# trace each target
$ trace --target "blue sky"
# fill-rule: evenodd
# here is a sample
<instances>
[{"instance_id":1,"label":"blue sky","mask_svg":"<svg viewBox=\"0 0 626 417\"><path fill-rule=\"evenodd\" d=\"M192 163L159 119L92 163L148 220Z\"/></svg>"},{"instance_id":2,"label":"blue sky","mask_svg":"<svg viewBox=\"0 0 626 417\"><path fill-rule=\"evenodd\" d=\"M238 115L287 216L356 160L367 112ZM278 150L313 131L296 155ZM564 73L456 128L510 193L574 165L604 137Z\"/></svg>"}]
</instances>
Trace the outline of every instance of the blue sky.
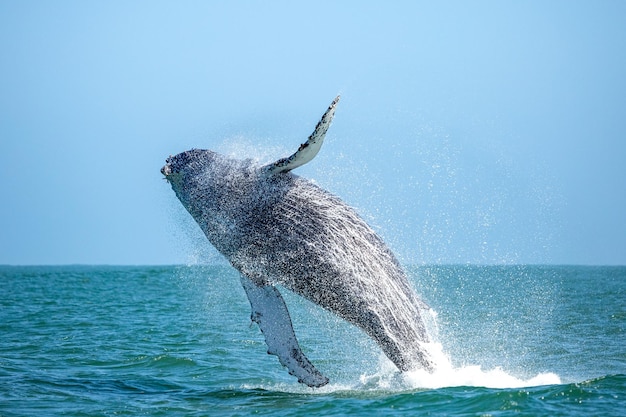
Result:
<instances>
[{"instance_id":1,"label":"blue sky","mask_svg":"<svg viewBox=\"0 0 626 417\"><path fill-rule=\"evenodd\" d=\"M302 2L2 1L0 5L0 231L0 264L164 264L217 259L158 172L167 156L197 146L270 162L291 152L308 136L335 94L343 95L326 142L316 161L297 170L353 204L407 263L535 263L626 264L626 3L621 1L427 2Z\"/></svg>"}]
</instances>

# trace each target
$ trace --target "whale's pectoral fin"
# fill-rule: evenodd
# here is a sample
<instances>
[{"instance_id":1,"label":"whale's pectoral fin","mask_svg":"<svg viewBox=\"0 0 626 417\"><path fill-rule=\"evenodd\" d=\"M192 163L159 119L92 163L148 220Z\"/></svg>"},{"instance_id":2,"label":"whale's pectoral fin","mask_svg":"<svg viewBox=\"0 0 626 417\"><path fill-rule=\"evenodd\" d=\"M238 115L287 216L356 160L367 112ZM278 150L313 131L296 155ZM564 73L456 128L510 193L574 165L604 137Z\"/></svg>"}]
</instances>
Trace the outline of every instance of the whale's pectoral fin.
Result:
<instances>
[{"instance_id":1,"label":"whale's pectoral fin","mask_svg":"<svg viewBox=\"0 0 626 417\"><path fill-rule=\"evenodd\" d=\"M283 158L264 167L268 175L276 174L282 172L286 172L305 164L313 159L317 154L321 147L327 131L330 125L334 115L336 106L341 96L337 96L333 101L316 126L313 132L305 143L301 144L297 151L289 157Z\"/></svg>"},{"instance_id":2,"label":"whale's pectoral fin","mask_svg":"<svg viewBox=\"0 0 626 417\"><path fill-rule=\"evenodd\" d=\"M278 356L280 363L289 369L289 373L297 377L298 381L312 387L320 387L328 383L328 379L324 376L313 366L300 349L285 302L277 289L271 285L258 285L242 274L241 281L251 305L252 309L252 320L258 324L265 338L269 353Z\"/></svg>"}]
</instances>

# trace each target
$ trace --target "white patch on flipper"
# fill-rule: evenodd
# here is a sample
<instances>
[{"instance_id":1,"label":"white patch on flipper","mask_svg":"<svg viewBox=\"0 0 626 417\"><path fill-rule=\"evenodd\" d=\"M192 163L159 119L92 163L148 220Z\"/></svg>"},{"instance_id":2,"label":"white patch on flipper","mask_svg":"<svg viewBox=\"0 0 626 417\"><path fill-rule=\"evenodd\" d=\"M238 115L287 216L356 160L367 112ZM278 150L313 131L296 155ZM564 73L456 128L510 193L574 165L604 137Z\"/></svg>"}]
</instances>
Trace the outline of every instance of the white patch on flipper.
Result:
<instances>
[{"instance_id":1,"label":"white patch on flipper","mask_svg":"<svg viewBox=\"0 0 626 417\"><path fill-rule=\"evenodd\" d=\"M292 170L311 161L318 153L323 143L325 136L334 116L336 106L341 96L337 96L333 101L316 126L314 131L305 143L300 145L299 149L293 154L287 158L283 158L266 166L267 175L271 175Z\"/></svg>"},{"instance_id":2,"label":"white patch on flipper","mask_svg":"<svg viewBox=\"0 0 626 417\"><path fill-rule=\"evenodd\" d=\"M295 335L286 305L279 291L273 285L258 285L242 274L241 281L251 305L252 309L252 320L258 324L265 338L268 349L268 353L278 356L280 363L289 369L289 373L297 377L298 381L312 387L320 387L326 385L329 380L314 367L302 352Z\"/></svg>"}]
</instances>

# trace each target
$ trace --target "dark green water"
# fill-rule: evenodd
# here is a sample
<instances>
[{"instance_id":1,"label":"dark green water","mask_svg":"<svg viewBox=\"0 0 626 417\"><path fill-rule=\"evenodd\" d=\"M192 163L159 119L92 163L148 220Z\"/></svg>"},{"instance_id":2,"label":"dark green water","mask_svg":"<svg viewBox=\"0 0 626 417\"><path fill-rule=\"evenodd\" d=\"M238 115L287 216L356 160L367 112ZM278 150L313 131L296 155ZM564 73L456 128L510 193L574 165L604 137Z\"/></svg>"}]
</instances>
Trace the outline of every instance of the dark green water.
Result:
<instances>
[{"instance_id":1,"label":"dark green water","mask_svg":"<svg viewBox=\"0 0 626 417\"><path fill-rule=\"evenodd\" d=\"M250 323L248 303L235 272L227 267L107 267L67 266L59 267L0 267L0 416L107 415L469 415L511 415L626 415L626 267L440 266L408 268L415 287L437 314L430 324L451 367L433 376L398 374L371 341L354 328L305 301L284 291L302 348L315 365L332 380L328 386L315 390L299 385L266 350L260 330Z\"/></svg>"}]
</instances>

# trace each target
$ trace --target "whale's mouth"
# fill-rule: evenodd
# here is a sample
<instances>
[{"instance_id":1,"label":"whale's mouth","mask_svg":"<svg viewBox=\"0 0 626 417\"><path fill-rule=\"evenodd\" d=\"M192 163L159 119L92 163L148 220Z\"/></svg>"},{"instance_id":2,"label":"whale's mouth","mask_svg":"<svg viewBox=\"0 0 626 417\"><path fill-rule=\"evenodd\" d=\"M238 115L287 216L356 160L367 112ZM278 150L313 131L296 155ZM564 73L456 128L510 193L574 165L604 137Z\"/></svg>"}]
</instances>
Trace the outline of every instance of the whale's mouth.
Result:
<instances>
[{"instance_id":1,"label":"whale's mouth","mask_svg":"<svg viewBox=\"0 0 626 417\"><path fill-rule=\"evenodd\" d=\"M161 168L161 172L165 177L166 180L172 173L172 170L170 165L168 163Z\"/></svg>"},{"instance_id":2,"label":"whale's mouth","mask_svg":"<svg viewBox=\"0 0 626 417\"><path fill-rule=\"evenodd\" d=\"M169 181L174 171L172 164L173 164L174 158L171 154L166 160L166 161L165 165L161 168L160 172L164 175L165 179Z\"/></svg>"}]
</instances>

